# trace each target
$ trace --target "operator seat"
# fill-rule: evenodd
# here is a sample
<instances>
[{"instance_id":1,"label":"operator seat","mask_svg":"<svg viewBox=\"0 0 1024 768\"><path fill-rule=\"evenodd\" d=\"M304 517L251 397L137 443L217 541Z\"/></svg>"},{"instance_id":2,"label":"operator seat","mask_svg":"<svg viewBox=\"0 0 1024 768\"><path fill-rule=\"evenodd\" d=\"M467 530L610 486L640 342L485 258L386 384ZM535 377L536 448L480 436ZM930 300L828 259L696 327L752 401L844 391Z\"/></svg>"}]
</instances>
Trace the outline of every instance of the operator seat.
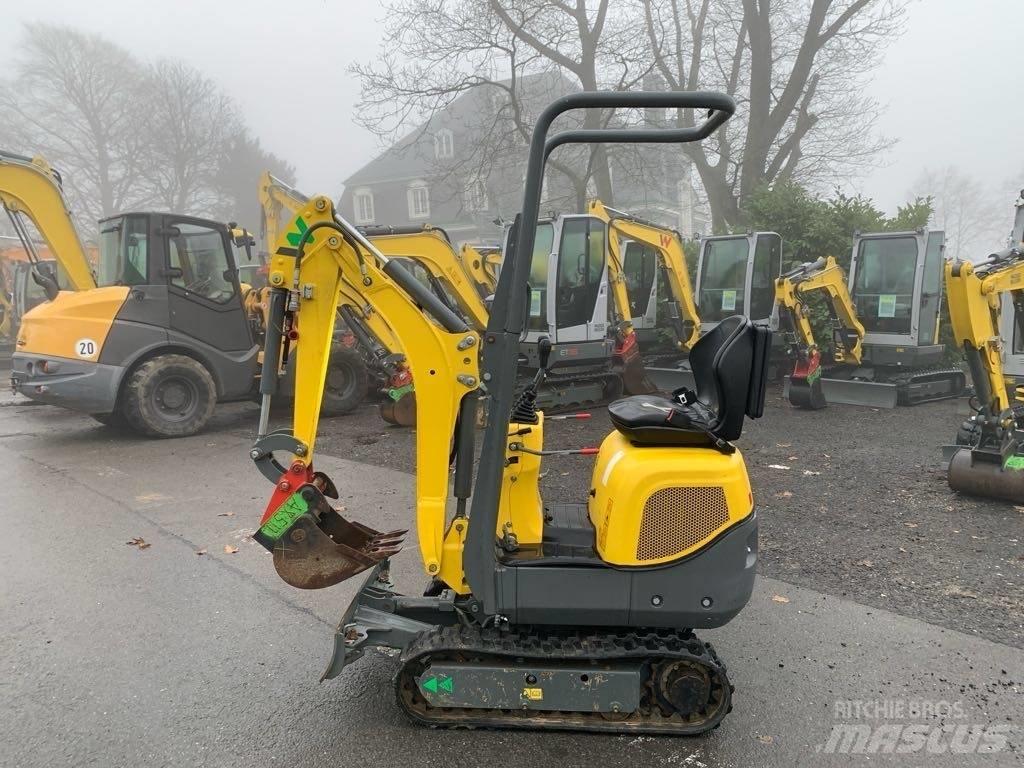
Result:
<instances>
[{"instance_id":1,"label":"operator seat","mask_svg":"<svg viewBox=\"0 0 1024 768\"><path fill-rule=\"evenodd\" d=\"M691 351L690 360L697 390L678 389L669 397L654 395L637 395L617 400L607 407L614 427L637 445L712 445L721 449L740 436L745 417L758 418L763 414L771 334L767 327L753 324L743 316L735 315L725 319L698 340Z\"/></svg>"}]
</instances>

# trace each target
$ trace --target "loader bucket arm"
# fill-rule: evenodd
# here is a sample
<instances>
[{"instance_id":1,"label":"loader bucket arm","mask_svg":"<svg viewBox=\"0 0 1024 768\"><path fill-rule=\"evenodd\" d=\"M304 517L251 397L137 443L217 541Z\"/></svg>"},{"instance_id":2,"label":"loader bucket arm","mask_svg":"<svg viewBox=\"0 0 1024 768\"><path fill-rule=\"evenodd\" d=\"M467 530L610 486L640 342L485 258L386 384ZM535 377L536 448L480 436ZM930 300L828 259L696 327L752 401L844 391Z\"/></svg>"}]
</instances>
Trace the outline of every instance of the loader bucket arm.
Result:
<instances>
[{"instance_id":1,"label":"loader bucket arm","mask_svg":"<svg viewBox=\"0 0 1024 768\"><path fill-rule=\"evenodd\" d=\"M62 191L60 175L41 157L29 158L0 151L0 200L23 246L33 262L34 249L30 234L19 217L25 215L31 221L66 274L73 289L79 291L97 287L95 278Z\"/></svg>"},{"instance_id":2,"label":"loader bucket arm","mask_svg":"<svg viewBox=\"0 0 1024 768\"><path fill-rule=\"evenodd\" d=\"M535 243L544 168L548 155L562 144L622 142L637 143L675 143L704 140L735 112L735 102L727 95L711 92L644 93L640 92L583 92L567 95L553 102L539 115L531 139L523 201L515 244L505 253L484 342L484 380L488 387L488 417L476 481L473 486L472 503L465 553L466 575L474 596L482 603L486 615L494 614L497 604L495 534L509 423L514 403L519 341L526 324L530 263ZM571 130L548 136L552 123L560 114L577 109L649 108L682 109L683 129L615 129ZM708 112L704 122L695 122L698 112Z\"/></svg>"}]
</instances>

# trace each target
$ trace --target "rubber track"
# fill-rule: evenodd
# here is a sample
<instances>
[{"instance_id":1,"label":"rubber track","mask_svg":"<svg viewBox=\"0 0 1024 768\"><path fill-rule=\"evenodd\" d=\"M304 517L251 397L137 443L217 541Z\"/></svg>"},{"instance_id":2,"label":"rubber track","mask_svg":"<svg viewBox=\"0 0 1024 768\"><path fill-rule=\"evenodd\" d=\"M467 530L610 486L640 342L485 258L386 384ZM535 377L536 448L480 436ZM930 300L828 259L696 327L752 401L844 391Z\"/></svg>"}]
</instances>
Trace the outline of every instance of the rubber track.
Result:
<instances>
[{"instance_id":1,"label":"rubber track","mask_svg":"<svg viewBox=\"0 0 1024 768\"><path fill-rule=\"evenodd\" d=\"M961 369L952 367L942 368L936 368L913 371L891 377L887 380L896 385L898 404L904 406L955 398L960 396L964 389L963 385L958 391L948 394L918 399L911 399L907 388L914 382L925 381L931 381L958 378L966 384L966 375Z\"/></svg>"},{"instance_id":2,"label":"rubber track","mask_svg":"<svg viewBox=\"0 0 1024 768\"><path fill-rule=\"evenodd\" d=\"M415 723L438 728L499 728L541 730L547 729L667 735L698 735L714 729L731 710L732 687L728 681L726 670L711 645L700 640L689 630L627 630L599 632L521 628L503 632L461 625L435 628L422 633L404 650L395 680L397 703ZM703 720L690 722L677 713L667 715L654 702L650 682L645 681L639 711L626 714L495 709L441 708L431 707L421 695L414 679L433 660L498 660L511 666L521 665L523 659L580 661L643 660L653 663L685 659L705 667L725 691L717 709Z\"/></svg>"}]
</instances>

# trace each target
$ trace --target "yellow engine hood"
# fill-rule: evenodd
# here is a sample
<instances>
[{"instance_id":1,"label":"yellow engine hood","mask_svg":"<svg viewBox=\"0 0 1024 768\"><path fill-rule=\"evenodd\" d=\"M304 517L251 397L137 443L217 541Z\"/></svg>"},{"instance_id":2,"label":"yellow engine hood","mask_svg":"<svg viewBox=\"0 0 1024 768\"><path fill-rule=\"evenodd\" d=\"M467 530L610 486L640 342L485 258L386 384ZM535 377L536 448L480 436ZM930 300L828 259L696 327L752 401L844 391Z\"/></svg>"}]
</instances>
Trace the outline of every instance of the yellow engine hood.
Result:
<instances>
[{"instance_id":1,"label":"yellow engine hood","mask_svg":"<svg viewBox=\"0 0 1024 768\"><path fill-rule=\"evenodd\" d=\"M97 361L104 342L115 317L128 296L129 288L125 286L112 286L75 292L61 291L54 300L38 305L23 316L16 344L16 353L35 354L73 359Z\"/></svg>"}]
</instances>

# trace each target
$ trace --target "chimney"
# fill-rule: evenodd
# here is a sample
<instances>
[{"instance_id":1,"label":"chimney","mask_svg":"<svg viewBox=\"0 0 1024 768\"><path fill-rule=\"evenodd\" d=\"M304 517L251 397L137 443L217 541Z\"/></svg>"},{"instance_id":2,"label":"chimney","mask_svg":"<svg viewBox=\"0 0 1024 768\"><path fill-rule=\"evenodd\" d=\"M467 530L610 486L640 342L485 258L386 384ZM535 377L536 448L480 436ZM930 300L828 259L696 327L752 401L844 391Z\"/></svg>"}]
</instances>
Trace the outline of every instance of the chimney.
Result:
<instances>
[{"instance_id":1,"label":"chimney","mask_svg":"<svg viewBox=\"0 0 1024 768\"><path fill-rule=\"evenodd\" d=\"M663 128L667 126L666 118L664 109L652 108L648 108L644 110L644 121L645 127L654 128ZM644 91L649 91L660 92L665 90L665 82L660 74L652 72L644 76L642 83L642 87Z\"/></svg>"}]
</instances>

